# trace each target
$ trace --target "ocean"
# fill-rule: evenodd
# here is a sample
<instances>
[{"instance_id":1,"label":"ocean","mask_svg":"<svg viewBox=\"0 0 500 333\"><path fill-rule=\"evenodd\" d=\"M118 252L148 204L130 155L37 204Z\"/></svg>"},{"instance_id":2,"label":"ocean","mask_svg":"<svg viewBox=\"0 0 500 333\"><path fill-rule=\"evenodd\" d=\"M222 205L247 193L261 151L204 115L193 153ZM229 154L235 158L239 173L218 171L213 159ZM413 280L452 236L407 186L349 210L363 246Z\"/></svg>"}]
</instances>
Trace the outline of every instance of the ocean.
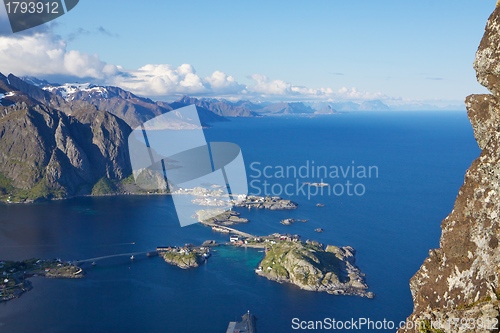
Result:
<instances>
[{"instance_id":1,"label":"ocean","mask_svg":"<svg viewBox=\"0 0 500 333\"><path fill-rule=\"evenodd\" d=\"M303 291L294 286L272 282L255 274L254 270L264 254L255 249L218 248L206 264L196 269L184 270L168 265L159 257L138 257L133 262L126 256L99 261L97 265L84 264L86 278L73 280L32 279L34 289L18 299L0 304L0 332L174 332L178 333L225 332L228 322L237 320L249 310L256 315L258 332L296 332L296 323L311 321L349 321L394 322L396 326L412 312L409 278L416 272L431 249L439 246L440 222L451 210L466 169L480 153L465 112L363 112L309 117L289 116L257 118L236 118L204 130L208 141L229 141L240 145L246 167L250 194L279 195L299 203L298 210L278 211L238 209L250 222L237 228L250 233L264 235L276 232L296 234L328 244L355 247L357 262L376 298L371 299ZM198 224L180 228L170 196L141 196L88 197L36 204L0 206L0 259L59 258L66 260L85 259L121 253L149 251L161 245L199 244L208 239L227 241L227 237ZM285 218L307 219L308 222L285 226L278 223ZM308 187L304 182L326 182L329 187ZM324 233L315 233L315 228L324 228ZM396 329L380 329L382 333ZM365 327L360 332L370 331Z\"/></svg>"}]
</instances>

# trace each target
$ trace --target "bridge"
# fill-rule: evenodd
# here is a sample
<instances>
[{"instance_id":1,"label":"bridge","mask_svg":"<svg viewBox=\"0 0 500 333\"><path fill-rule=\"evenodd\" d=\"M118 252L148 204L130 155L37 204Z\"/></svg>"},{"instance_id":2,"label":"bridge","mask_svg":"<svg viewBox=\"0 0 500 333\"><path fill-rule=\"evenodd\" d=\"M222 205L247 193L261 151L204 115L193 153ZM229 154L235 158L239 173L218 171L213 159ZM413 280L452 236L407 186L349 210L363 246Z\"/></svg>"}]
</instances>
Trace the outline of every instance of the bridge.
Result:
<instances>
[{"instance_id":1,"label":"bridge","mask_svg":"<svg viewBox=\"0 0 500 333\"><path fill-rule=\"evenodd\" d=\"M206 221L202 221L201 224L212 227L217 227L222 228L227 230L231 233L237 235L247 238L256 238L257 236L251 234L226 226L219 225L215 223Z\"/></svg>"},{"instance_id":2,"label":"bridge","mask_svg":"<svg viewBox=\"0 0 500 333\"><path fill-rule=\"evenodd\" d=\"M75 260L74 263L79 264L79 263L92 262L112 258L125 256L132 257L130 256L146 255L149 253L154 253L157 251L155 250L151 251L139 252L115 254L87 259L81 260Z\"/></svg>"}]
</instances>

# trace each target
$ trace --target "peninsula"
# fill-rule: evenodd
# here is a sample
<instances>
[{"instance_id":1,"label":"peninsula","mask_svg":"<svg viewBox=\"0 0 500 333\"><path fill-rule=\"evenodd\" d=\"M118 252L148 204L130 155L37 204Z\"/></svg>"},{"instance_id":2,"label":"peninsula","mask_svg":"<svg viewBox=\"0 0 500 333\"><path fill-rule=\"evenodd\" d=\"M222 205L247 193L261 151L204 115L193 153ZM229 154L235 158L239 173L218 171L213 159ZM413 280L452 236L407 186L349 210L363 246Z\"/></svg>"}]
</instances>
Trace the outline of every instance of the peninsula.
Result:
<instances>
[{"instance_id":1,"label":"peninsula","mask_svg":"<svg viewBox=\"0 0 500 333\"><path fill-rule=\"evenodd\" d=\"M30 259L22 261L0 261L0 272L1 276L0 287L0 302L4 301L8 301L19 297L26 292L32 289L32 283L26 279L35 276L43 276L49 278L83 278L83 270L79 267L70 263L65 263L58 259L52 260Z\"/></svg>"}]
</instances>

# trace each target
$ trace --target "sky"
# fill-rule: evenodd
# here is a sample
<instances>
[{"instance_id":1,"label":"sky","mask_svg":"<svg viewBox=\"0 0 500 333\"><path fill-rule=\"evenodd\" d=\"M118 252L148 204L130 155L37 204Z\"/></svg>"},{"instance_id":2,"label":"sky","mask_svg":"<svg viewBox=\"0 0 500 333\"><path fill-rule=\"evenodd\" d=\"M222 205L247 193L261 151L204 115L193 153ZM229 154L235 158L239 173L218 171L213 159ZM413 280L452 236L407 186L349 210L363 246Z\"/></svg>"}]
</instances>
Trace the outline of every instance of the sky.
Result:
<instances>
[{"instance_id":1,"label":"sky","mask_svg":"<svg viewBox=\"0 0 500 333\"><path fill-rule=\"evenodd\" d=\"M477 83L472 65L488 17L494 9L496 0L445 0L395 1L391 0L241 1L172 0L154 1L81 0L74 9L56 20L15 35L9 28L4 6L0 6L0 73L33 76L55 82L88 82L117 86L156 100L171 100L180 95L237 99L284 101L358 101L379 99L388 104L411 104L462 105L467 94L488 92Z\"/></svg>"}]
</instances>

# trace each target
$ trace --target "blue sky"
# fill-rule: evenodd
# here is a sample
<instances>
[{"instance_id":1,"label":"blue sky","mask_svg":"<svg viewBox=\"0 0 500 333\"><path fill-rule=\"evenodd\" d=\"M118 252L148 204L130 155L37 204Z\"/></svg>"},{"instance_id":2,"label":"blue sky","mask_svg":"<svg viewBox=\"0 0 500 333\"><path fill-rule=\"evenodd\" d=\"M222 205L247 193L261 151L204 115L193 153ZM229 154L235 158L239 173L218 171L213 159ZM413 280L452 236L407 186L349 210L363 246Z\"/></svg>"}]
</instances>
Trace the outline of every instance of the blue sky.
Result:
<instances>
[{"instance_id":1,"label":"blue sky","mask_svg":"<svg viewBox=\"0 0 500 333\"><path fill-rule=\"evenodd\" d=\"M469 1L428 0L411 2L386 0L314 1L113 1L81 0L77 7L51 24L22 34L3 33L0 37L0 71L63 80L83 80L120 85L142 95L169 100L171 96L186 93L191 95L274 100L354 100L381 99L390 103L418 103L423 102L460 104L468 94L486 92L476 81L472 63L488 17L495 7L495 0ZM0 13L0 19L5 21L5 15ZM39 56L33 49L39 49Z\"/></svg>"}]
</instances>

